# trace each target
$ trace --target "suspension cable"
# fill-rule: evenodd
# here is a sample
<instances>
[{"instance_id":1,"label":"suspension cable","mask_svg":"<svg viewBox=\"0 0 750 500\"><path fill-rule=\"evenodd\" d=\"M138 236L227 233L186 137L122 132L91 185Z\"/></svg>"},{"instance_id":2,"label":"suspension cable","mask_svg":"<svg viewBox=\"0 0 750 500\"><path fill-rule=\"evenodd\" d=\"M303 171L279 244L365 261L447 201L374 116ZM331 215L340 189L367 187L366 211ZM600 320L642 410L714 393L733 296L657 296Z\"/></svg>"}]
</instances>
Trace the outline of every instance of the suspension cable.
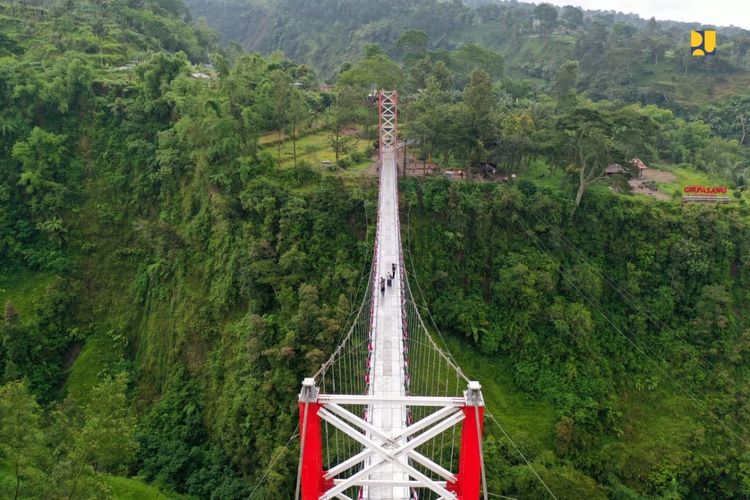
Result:
<instances>
[{"instance_id":1,"label":"suspension cable","mask_svg":"<svg viewBox=\"0 0 750 500\"><path fill-rule=\"evenodd\" d=\"M553 499L557 500L556 496L535 469L508 434L491 412L486 408L486 413L490 418L497 426L500 430L506 439L510 442L514 449L545 488L549 494Z\"/></svg>"},{"instance_id":2,"label":"suspension cable","mask_svg":"<svg viewBox=\"0 0 750 500\"><path fill-rule=\"evenodd\" d=\"M682 392L700 408L713 418L718 424L722 426L740 442L746 445L747 441L740 436L737 432L722 419L718 417L715 413L705 406L694 392L687 389L679 382L652 357L645 350L649 350L650 354L654 354L652 350L647 347L637 344L620 329L609 316L602 311L592 300L589 296L582 292L579 288L566 274L561 271L561 276L591 308L596 312L622 337L634 348L649 361L670 381ZM516 215L524 230L532 241L542 253L551 254L548 250L542 246L537 237L532 232L520 214L512 206L511 209ZM735 420L724 415L726 419L737 425Z\"/></svg>"},{"instance_id":3,"label":"suspension cable","mask_svg":"<svg viewBox=\"0 0 750 500\"><path fill-rule=\"evenodd\" d=\"M273 460L272 460L261 478L250 493L247 500L251 500L256 492L264 482L273 467L283 454L283 452L288 450L288 446L294 439L298 437L299 424L298 423L295 429L289 439Z\"/></svg>"}]
</instances>

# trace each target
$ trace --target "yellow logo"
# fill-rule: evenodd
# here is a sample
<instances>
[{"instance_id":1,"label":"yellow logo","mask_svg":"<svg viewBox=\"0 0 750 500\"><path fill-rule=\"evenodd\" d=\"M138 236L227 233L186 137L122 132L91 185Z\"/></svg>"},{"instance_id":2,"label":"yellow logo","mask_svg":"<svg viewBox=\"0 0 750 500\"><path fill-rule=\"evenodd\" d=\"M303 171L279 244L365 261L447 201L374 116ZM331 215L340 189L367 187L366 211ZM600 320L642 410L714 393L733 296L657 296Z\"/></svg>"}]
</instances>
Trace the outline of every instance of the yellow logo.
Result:
<instances>
[{"instance_id":1,"label":"yellow logo","mask_svg":"<svg viewBox=\"0 0 750 500\"><path fill-rule=\"evenodd\" d=\"M699 30L691 32L691 52L693 56L702 56L715 54L716 46L716 30Z\"/></svg>"}]
</instances>

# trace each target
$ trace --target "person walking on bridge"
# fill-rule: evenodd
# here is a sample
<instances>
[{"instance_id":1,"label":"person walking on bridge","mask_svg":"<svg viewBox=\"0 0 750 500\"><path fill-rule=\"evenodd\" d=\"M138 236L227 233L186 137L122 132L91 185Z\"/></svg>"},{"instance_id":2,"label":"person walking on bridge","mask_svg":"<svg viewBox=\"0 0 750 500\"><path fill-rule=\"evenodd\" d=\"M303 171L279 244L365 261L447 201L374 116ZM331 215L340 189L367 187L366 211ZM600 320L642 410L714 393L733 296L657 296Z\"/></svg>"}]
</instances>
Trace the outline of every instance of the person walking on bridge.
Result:
<instances>
[{"instance_id":1,"label":"person walking on bridge","mask_svg":"<svg viewBox=\"0 0 750 500\"><path fill-rule=\"evenodd\" d=\"M381 294L384 293L385 289L385 280L382 276L380 279L380 288Z\"/></svg>"}]
</instances>

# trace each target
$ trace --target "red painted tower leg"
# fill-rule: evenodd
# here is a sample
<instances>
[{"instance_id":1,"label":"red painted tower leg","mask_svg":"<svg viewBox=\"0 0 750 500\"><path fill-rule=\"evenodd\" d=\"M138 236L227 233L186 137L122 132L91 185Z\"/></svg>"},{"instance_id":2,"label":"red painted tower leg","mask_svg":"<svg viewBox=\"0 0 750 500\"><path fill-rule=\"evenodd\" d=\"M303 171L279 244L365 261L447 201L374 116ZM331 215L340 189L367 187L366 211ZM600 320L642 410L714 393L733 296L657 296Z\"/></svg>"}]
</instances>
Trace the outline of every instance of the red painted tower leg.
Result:
<instances>
[{"instance_id":1,"label":"red painted tower leg","mask_svg":"<svg viewBox=\"0 0 750 500\"><path fill-rule=\"evenodd\" d=\"M483 428L484 407L481 395L481 386L476 382L469 382L469 389L466 394L467 403L462 410L465 417L462 424L461 443L459 459L459 468L455 490L458 500L475 500L480 499L482 475L482 452L481 443Z\"/></svg>"},{"instance_id":2,"label":"red painted tower leg","mask_svg":"<svg viewBox=\"0 0 750 500\"><path fill-rule=\"evenodd\" d=\"M301 438L300 475L301 500L318 500L327 488L323 468L321 426L321 422L318 412L323 406L317 402L317 390L312 379L305 379L299 401L300 434Z\"/></svg>"}]
</instances>

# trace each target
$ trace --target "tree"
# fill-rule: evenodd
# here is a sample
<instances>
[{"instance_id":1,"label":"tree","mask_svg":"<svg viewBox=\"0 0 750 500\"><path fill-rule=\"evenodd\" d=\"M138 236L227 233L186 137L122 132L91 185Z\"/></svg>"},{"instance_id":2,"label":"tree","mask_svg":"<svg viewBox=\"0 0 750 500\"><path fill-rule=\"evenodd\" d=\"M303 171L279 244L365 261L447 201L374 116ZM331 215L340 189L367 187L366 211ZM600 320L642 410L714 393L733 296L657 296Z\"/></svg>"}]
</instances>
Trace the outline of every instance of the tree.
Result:
<instances>
[{"instance_id":1,"label":"tree","mask_svg":"<svg viewBox=\"0 0 750 500\"><path fill-rule=\"evenodd\" d=\"M557 121L556 129L563 133L558 138L558 148L563 151L570 166L568 170L573 175L576 188L575 207L579 206L585 191L593 184L605 178L604 170L609 162L616 161L626 166L635 155L647 159L658 137L659 127L655 121L635 107L627 107L612 111L601 110L596 108L580 106L562 115Z\"/></svg>"},{"instance_id":2,"label":"tree","mask_svg":"<svg viewBox=\"0 0 750 500\"><path fill-rule=\"evenodd\" d=\"M661 132L658 123L642 111L640 107L633 105L609 112L608 115L612 121L613 125L611 136L613 140L612 157L614 161L623 165L631 165L631 161L635 156L647 161L651 161L657 156L655 145L660 140Z\"/></svg>"},{"instance_id":3,"label":"tree","mask_svg":"<svg viewBox=\"0 0 750 500\"><path fill-rule=\"evenodd\" d=\"M548 3L541 3L534 8L534 16L539 22L541 32L545 35L549 35L554 29L557 23L558 16L558 12L556 7Z\"/></svg>"},{"instance_id":4,"label":"tree","mask_svg":"<svg viewBox=\"0 0 750 500\"><path fill-rule=\"evenodd\" d=\"M425 88L427 84L427 80L431 77L436 80L441 90L448 91L452 88L452 77L450 71L444 62L440 61L434 63L429 59L426 58L421 60L412 67L409 72L409 83L412 91L418 91Z\"/></svg>"},{"instance_id":5,"label":"tree","mask_svg":"<svg viewBox=\"0 0 750 500\"><path fill-rule=\"evenodd\" d=\"M328 143L331 148L334 152L336 163L338 166L341 157L351 152L356 144L356 137L346 134L341 122L335 113L329 112L325 118L325 124L330 132Z\"/></svg>"},{"instance_id":6,"label":"tree","mask_svg":"<svg viewBox=\"0 0 750 500\"><path fill-rule=\"evenodd\" d=\"M29 497L39 494L44 482L45 475L41 470L46 452L44 444L44 435L41 428L41 410L33 395L29 391L27 385L24 381L13 381L0 388L0 453L7 461L11 468L14 479L13 490L4 492L2 496L17 500L20 496Z\"/></svg>"},{"instance_id":7,"label":"tree","mask_svg":"<svg viewBox=\"0 0 750 500\"><path fill-rule=\"evenodd\" d=\"M499 163L504 163L512 171L516 171L523 161L528 162L539 145L531 138L535 132L535 122L528 110L520 109L515 111L502 113L500 117L500 139L493 153L493 158Z\"/></svg>"},{"instance_id":8,"label":"tree","mask_svg":"<svg viewBox=\"0 0 750 500\"><path fill-rule=\"evenodd\" d=\"M646 37L643 41L648 52L652 57L654 66L658 66L659 60L671 46L670 40L663 36L655 36L653 37Z\"/></svg>"},{"instance_id":9,"label":"tree","mask_svg":"<svg viewBox=\"0 0 750 500\"><path fill-rule=\"evenodd\" d=\"M498 80L502 78L504 71L504 59L502 55L496 52L487 49L476 44L466 44L450 53L452 67L456 68L466 76L470 76L473 71L480 69L487 73L492 80Z\"/></svg>"},{"instance_id":10,"label":"tree","mask_svg":"<svg viewBox=\"0 0 750 500\"><path fill-rule=\"evenodd\" d=\"M16 54L21 52L21 48L16 39L4 33L0 33L0 55L12 54Z\"/></svg>"},{"instance_id":11,"label":"tree","mask_svg":"<svg viewBox=\"0 0 750 500\"><path fill-rule=\"evenodd\" d=\"M170 54L163 52L159 52L148 61L136 67L136 71L143 84L146 98L154 103L148 108L161 108L164 103L160 98L167 90L169 85L178 75L184 71L187 65L187 58L185 54L181 52L174 54Z\"/></svg>"},{"instance_id":12,"label":"tree","mask_svg":"<svg viewBox=\"0 0 750 500\"><path fill-rule=\"evenodd\" d=\"M296 115L297 111L294 107L300 104L295 94L295 89L290 75L286 72L280 69L276 69L271 72L268 78L266 90L266 100L264 101L268 106L270 125L277 130L278 135L277 148L277 153L278 161L281 161L281 148L285 139L285 133L289 125L293 120L293 115Z\"/></svg>"},{"instance_id":13,"label":"tree","mask_svg":"<svg viewBox=\"0 0 750 500\"><path fill-rule=\"evenodd\" d=\"M463 100L458 114L454 119L456 126L454 130L457 149L462 151L471 168L476 167L485 161L489 150L493 148L495 140L497 142L496 125L493 116L496 100L489 75L484 70L474 70L471 75L469 82L463 92Z\"/></svg>"},{"instance_id":14,"label":"tree","mask_svg":"<svg viewBox=\"0 0 750 500\"><path fill-rule=\"evenodd\" d=\"M67 182L70 174L64 166L66 151L65 143L66 137L48 132L36 126L25 141L19 141L14 145L12 154L14 159L21 163L22 169L18 184L23 187L27 195L32 215L36 224L41 224L53 217L60 217L65 206L65 197L68 191Z\"/></svg>"},{"instance_id":15,"label":"tree","mask_svg":"<svg viewBox=\"0 0 750 500\"><path fill-rule=\"evenodd\" d=\"M401 33L394 46L398 52L402 57L411 54L421 54L425 51L430 40L429 36L424 31L417 29L408 29Z\"/></svg>"},{"instance_id":16,"label":"tree","mask_svg":"<svg viewBox=\"0 0 750 500\"><path fill-rule=\"evenodd\" d=\"M736 115L735 122L739 129L740 134L739 143L740 145L744 145L748 130L750 126L750 112L746 106L738 106L734 108Z\"/></svg>"},{"instance_id":17,"label":"tree","mask_svg":"<svg viewBox=\"0 0 750 500\"><path fill-rule=\"evenodd\" d=\"M579 65L578 61L567 61L560 66L554 80L553 91L559 108L565 108L575 103L575 91L576 85L579 75Z\"/></svg>"},{"instance_id":18,"label":"tree","mask_svg":"<svg viewBox=\"0 0 750 500\"><path fill-rule=\"evenodd\" d=\"M444 149L449 141L446 133L449 128L435 125L448 122L448 97L435 77L429 76L426 83L426 87L420 94L417 100L407 108L408 112L408 126L405 131L405 135L416 142L419 151L424 160L425 169L429 157Z\"/></svg>"},{"instance_id":19,"label":"tree","mask_svg":"<svg viewBox=\"0 0 750 500\"><path fill-rule=\"evenodd\" d=\"M288 116L289 120L290 134L292 140L293 150L293 156L294 166L297 167L297 144L299 137L299 130L301 125L307 121L311 114L310 109L303 93L295 85L290 98L290 107Z\"/></svg>"},{"instance_id":20,"label":"tree","mask_svg":"<svg viewBox=\"0 0 750 500\"><path fill-rule=\"evenodd\" d=\"M337 80L337 84L350 85L358 87L363 90L371 90L373 85L376 89L396 89L400 87L404 76L401 68L398 64L381 51L365 50L365 56L347 70L340 73Z\"/></svg>"},{"instance_id":21,"label":"tree","mask_svg":"<svg viewBox=\"0 0 750 500\"><path fill-rule=\"evenodd\" d=\"M578 28L583 26L584 20L584 16L583 11L581 8L568 5L562 8L561 14L560 18L564 25L570 29L574 30Z\"/></svg>"},{"instance_id":22,"label":"tree","mask_svg":"<svg viewBox=\"0 0 750 500\"><path fill-rule=\"evenodd\" d=\"M137 444L135 440L136 420L127 400L126 394L128 379L126 372L122 372L113 377L107 377L92 390L91 397L84 411L85 417L78 441L89 446L88 454L91 463L97 471L101 470L117 474L121 474L127 471L129 465L134 459Z\"/></svg>"},{"instance_id":23,"label":"tree","mask_svg":"<svg viewBox=\"0 0 750 500\"><path fill-rule=\"evenodd\" d=\"M381 46L375 43L368 43L363 46L362 53L364 59L368 59L372 58L386 56L385 52Z\"/></svg>"},{"instance_id":24,"label":"tree","mask_svg":"<svg viewBox=\"0 0 750 500\"><path fill-rule=\"evenodd\" d=\"M487 120L495 104L495 98L493 93L492 84L489 74L482 70L474 70L470 76L470 80L463 93L463 101L469 109L473 118L479 122Z\"/></svg>"},{"instance_id":25,"label":"tree","mask_svg":"<svg viewBox=\"0 0 750 500\"><path fill-rule=\"evenodd\" d=\"M4 321L0 327L0 355L0 368L3 368L2 379L7 380L14 380L20 377L24 368L28 362L28 358L31 347L25 328L21 325L18 314L12 302L8 301L5 305Z\"/></svg>"},{"instance_id":26,"label":"tree","mask_svg":"<svg viewBox=\"0 0 750 500\"><path fill-rule=\"evenodd\" d=\"M696 343L711 346L719 346L726 340L727 333L734 330L734 316L730 312L732 301L731 296L722 285L707 285L702 287L699 299L694 307L695 316L691 324L692 337Z\"/></svg>"},{"instance_id":27,"label":"tree","mask_svg":"<svg viewBox=\"0 0 750 500\"><path fill-rule=\"evenodd\" d=\"M573 443L574 420L568 416L564 416L559 420L555 426L555 450L558 456L565 456Z\"/></svg>"},{"instance_id":28,"label":"tree","mask_svg":"<svg viewBox=\"0 0 750 500\"><path fill-rule=\"evenodd\" d=\"M578 107L559 118L557 126L564 133L565 143L559 146L568 151L570 164L569 172L575 176L576 191L575 208L579 206L584 193L588 187L604 178L604 170L609 160L613 144L609 134L613 124L605 115L595 109Z\"/></svg>"},{"instance_id":29,"label":"tree","mask_svg":"<svg viewBox=\"0 0 750 500\"><path fill-rule=\"evenodd\" d=\"M607 51L608 29L606 24L598 18L591 22L590 27L580 33L577 38L574 53L575 59L579 60L583 69L588 70L596 69L601 63Z\"/></svg>"},{"instance_id":30,"label":"tree","mask_svg":"<svg viewBox=\"0 0 750 500\"><path fill-rule=\"evenodd\" d=\"M84 406L82 414L75 403L70 401L54 414L56 443L57 447L56 454L61 457L53 472L57 489L62 492L62 497L69 499L101 493L106 487L99 476L100 471L123 475L134 460L138 445L135 439L136 419L128 403L126 395L127 383L127 375L123 372L113 377L107 377L92 390L90 401Z\"/></svg>"},{"instance_id":31,"label":"tree","mask_svg":"<svg viewBox=\"0 0 750 500\"><path fill-rule=\"evenodd\" d=\"M247 498L249 493L241 480L234 475L220 449L210 447L205 426L206 421L204 404L205 398L196 381L186 376L183 369L178 369L171 375L167 388L142 418L138 434L139 446L138 450L139 474L146 479L166 485L178 493L182 493L201 498L210 498L213 494L220 498ZM239 436L226 436L239 440L250 450L259 442L255 431L260 423L255 419L256 425L246 427L253 420L249 413L252 409L252 397L256 392L257 379L250 376L248 371L242 371L238 391L248 391L239 399L235 399L219 412L227 411L230 406L236 406L237 415L233 423L245 431ZM243 452L243 460L254 464L259 458ZM246 365L248 359L241 355L237 360ZM217 494L234 489L232 494ZM236 375L229 369L227 375ZM278 425L277 421L268 425ZM280 494L275 498L284 498Z\"/></svg>"},{"instance_id":32,"label":"tree","mask_svg":"<svg viewBox=\"0 0 750 500\"><path fill-rule=\"evenodd\" d=\"M347 154L356 143L356 138L345 133L345 129L361 120L365 115L361 102L361 95L357 88L350 85L339 85L335 103L329 108L324 117L325 126L329 133L329 143L334 151L337 164L341 156Z\"/></svg>"},{"instance_id":33,"label":"tree","mask_svg":"<svg viewBox=\"0 0 750 500\"><path fill-rule=\"evenodd\" d=\"M740 96L733 96L720 100L703 112L704 120L710 123L713 130L724 137L736 138L741 146L746 143L747 136L750 131L750 95L742 95Z\"/></svg>"}]
</instances>

